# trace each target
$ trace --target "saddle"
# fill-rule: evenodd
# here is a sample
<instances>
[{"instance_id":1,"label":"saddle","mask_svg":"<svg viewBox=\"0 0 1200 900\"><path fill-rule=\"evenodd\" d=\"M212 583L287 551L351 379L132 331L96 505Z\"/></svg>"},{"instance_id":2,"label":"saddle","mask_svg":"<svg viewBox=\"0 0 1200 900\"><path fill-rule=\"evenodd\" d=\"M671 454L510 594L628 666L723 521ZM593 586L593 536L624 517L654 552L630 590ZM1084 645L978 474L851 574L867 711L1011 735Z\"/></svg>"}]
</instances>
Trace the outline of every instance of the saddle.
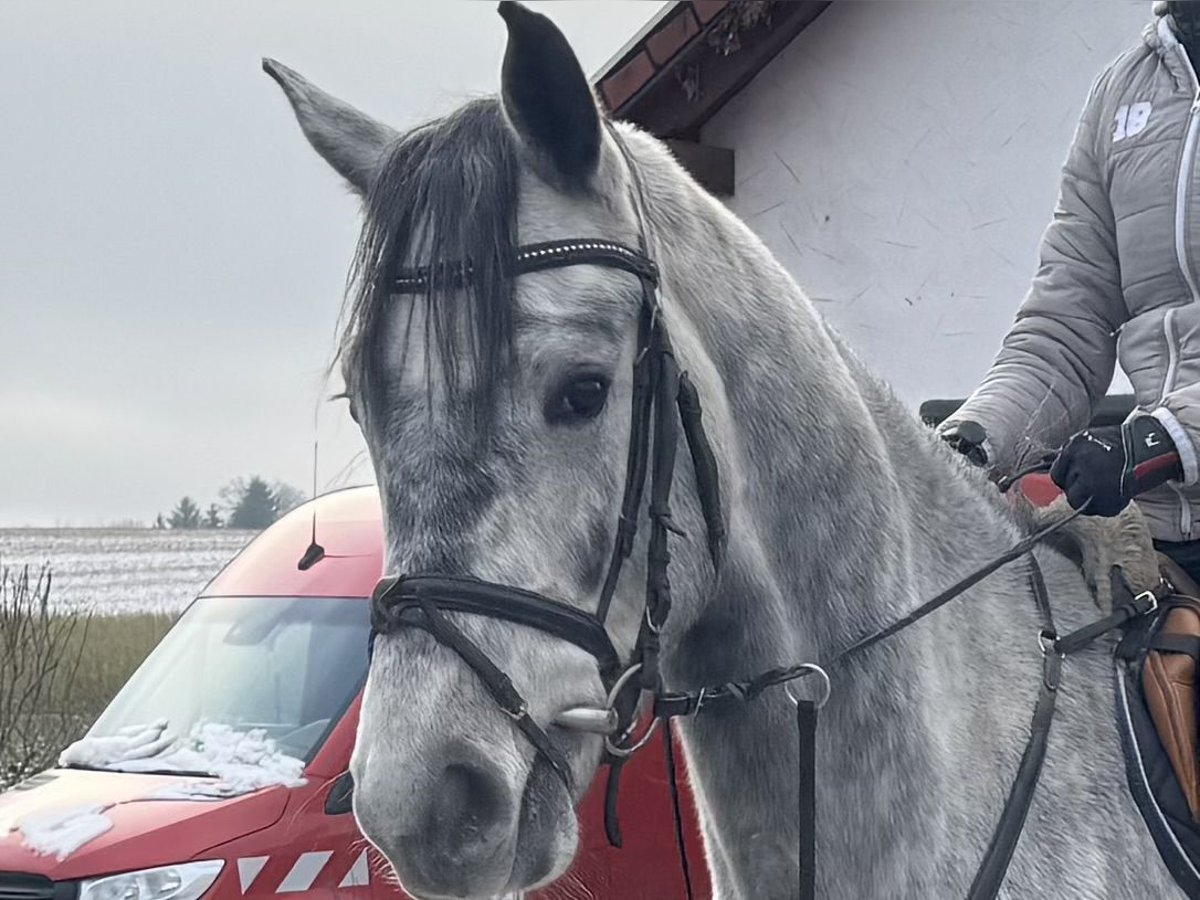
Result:
<instances>
[{"instance_id":1,"label":"saddle","mask_svg":"<svg viewBox=\"0 0 1200 900\"><path fill-rule=\"evenodd\" d=\"M1116 722L1123 747L1128 787L1160 855L1174 879L1188 897L1200 899L1200 747L1197 731L1197 671L1200 647L1200 588L1172 560L1159 556L1160 571L1171 590L1156 610L1130 622L1115 651Z\"/></svg>"},{"instance_id":2,"label":"saddle","mask_svg":"<svg viewBox=\"0 0 1200 900\"><path fill-rule=\"evenodd\" d=\"M1143 693L1160 741L1177 778L1193 820L1200 823L1200 741L1197 729L1198 716L1197 668L1200 663L1200 587L1176 563L1159 553L1160 572L1173 591L1159 626L1147 640L1141 673Z\"/></svg>"},{"instance_id":3,"label":"saddle","mask_svg":"<svg viewBox=\"0 0 1200 900\"><path fill-rule=\"evenodd\" d=\"M1128 787L1164 863L1186 896L1200 900L1200 663L1200 586L1169 558L1155 551L1146 523L1133 503L1115 518L1080 517L1049 543L1079 565L1099 607L1106 611L1132 600L1137 593L1155 586L1160 577L1169 590L1157 592L1162 599L1156 609L1127 622L1114 653L1116 723L1123 747ZM1061 516L1066 508L1064 500L1032 511L1035 523Z\"/></svg>"}]
</instances>

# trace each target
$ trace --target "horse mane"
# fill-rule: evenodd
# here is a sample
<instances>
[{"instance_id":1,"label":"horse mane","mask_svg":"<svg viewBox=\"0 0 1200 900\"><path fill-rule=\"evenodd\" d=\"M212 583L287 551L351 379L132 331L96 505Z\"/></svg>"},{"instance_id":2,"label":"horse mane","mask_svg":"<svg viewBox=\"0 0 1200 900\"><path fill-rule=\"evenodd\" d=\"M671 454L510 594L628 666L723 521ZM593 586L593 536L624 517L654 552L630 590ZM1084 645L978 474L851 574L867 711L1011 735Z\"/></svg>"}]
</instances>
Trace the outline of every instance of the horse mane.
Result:
<instances>
[{"instance_id":1,"label":"horse mane","mask_svg":"<svg viewBox=\"0 0 1200 900\"><path fill-rule=\"evenodd\" d=\"M399 268L425 266L438 262L470 261L475 275L467 287L433 276L426 291L400 299L411 303L409 323L418 302L426 304L425 335L427 381L432 377L430 358L437 356L448 391L455 392L466 353L480 390L492 391L511 358L513 322L513 287L504 265L516 244L519 168L517 140L496 97L479 98L400 137L391 147L365 198L364 223L350 271L346 301L340 319L336 361L340 359L348 391L371 391L371 372L380 364L381 314L397 299L391 287ZM476 408L489 409L490 396Z\"/></svg>"}]
</instances>

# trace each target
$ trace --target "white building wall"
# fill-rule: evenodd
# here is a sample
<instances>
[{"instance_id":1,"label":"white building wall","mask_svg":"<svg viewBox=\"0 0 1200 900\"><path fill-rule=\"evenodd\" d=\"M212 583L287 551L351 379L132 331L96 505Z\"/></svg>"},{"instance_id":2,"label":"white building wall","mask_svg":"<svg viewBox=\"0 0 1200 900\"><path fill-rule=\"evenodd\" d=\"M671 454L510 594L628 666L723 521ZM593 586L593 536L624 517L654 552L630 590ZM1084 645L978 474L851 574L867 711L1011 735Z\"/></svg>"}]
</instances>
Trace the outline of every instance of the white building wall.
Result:
<instances>
[{"instance_id":1,"label":"white building wall","mask_svg":"<svg viewBox=\"0 0 1200 900\"><path fill-rule=\"evenodd\" d=\"M736 195L728 203L765 240L842 334L906 402L968 394L988 368L1036 269L1038 243L1056 202L1060 169L1091 82L1108 61L1136 41L1152 13L1150 0L1096 0L933 2L929 0L836 0L704 128L704 142L736 149ZM1128 389L1120 374L1111 391Z\"/></svg>"}]
</instances>

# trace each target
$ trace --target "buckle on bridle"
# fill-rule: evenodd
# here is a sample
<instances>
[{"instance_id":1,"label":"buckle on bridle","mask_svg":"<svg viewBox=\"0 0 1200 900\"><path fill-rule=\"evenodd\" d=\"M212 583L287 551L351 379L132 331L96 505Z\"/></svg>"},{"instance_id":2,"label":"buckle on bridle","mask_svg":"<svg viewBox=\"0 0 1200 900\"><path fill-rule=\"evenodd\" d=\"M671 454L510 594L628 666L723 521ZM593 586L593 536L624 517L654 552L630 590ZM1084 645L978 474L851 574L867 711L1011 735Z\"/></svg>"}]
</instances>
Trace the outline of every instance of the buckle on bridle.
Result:
<instances>
[{"instance_id":1,"label":"buckle on bridle","mask_svg":"<svg viewBox=\"0 0 1200 900\"><path fill-rule=\"evenodd\" d=\"M503 712L514 721L519 721L528 717L529 713L527 702L522 701L519 707L514 710L507 707L501 706Z\"/></svg>"}]
</instances>

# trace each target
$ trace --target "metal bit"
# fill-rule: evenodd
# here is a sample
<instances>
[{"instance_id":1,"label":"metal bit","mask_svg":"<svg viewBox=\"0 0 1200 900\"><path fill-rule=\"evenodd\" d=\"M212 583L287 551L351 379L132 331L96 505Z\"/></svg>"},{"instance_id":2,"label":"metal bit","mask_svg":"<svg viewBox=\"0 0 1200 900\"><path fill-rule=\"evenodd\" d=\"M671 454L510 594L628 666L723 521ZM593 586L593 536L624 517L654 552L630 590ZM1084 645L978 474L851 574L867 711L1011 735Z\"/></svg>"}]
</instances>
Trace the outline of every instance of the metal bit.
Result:
<instances>
[{"instance_id":1,"label":"metal bit","mask_svg":"<svg viewBox=\"0 0 1200 900\"><path fill-rule=\"evenodd\" d=\"M618 724L618 719L616 711L612 709L602 709L591 707L578 707L565 710L558 714L554 720L556 726L568 730L604 735L611 734L617 730Z\"/></svg>"}]
</instances>

